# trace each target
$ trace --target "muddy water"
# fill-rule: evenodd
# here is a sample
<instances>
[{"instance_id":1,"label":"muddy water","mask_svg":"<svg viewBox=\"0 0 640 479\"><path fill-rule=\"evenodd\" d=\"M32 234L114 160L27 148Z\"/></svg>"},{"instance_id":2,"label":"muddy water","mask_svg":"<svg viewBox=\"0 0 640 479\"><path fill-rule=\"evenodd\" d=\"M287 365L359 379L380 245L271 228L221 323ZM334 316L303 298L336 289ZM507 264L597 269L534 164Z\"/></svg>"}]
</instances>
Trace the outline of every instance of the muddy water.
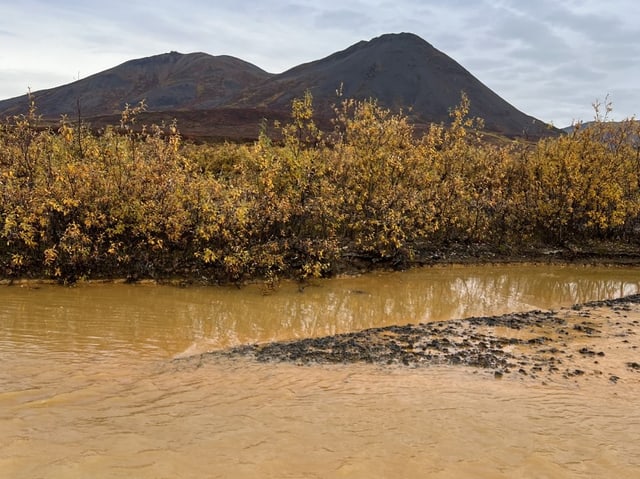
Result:
<instances>
[{"instance_id":1,"label":"muddy water","mask_svg":"<svg viewBox=\"0 0 640 479\"><path fill-rule=\"evenodd\" d=\"M222 359L201 363L172 359L241 343L328 334L377 326L561 306L639 292L640 276L636 269L544 266L442 267L316 282L300 292L296 285L283 285L277 293L265 296L260 288L180 288L143 285L85 285L72 288L49 287L0 287L0 477L35 478L134 477L141 478L252 477L636 477L640 467L639 381L540 384L523 379L495 380L476 371L449 367L434 367L418 370L357 365L304 367Z\"/></svg>"}]
</instances>

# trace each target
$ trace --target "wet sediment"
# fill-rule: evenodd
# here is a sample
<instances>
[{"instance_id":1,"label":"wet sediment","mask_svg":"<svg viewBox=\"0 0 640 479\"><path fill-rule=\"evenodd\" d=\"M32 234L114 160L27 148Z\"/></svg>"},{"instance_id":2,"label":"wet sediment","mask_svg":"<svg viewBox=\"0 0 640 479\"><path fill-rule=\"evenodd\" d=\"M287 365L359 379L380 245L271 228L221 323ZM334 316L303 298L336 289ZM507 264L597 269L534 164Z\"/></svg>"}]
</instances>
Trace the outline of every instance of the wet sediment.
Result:
<instances>
[{"instance_id":1,"label":"wet sediment","mask_svg":"<svg viewBox=\"0 0 640 479\"><path fill-rule=\"evenodd\" d=\"M601 377L615 384L622 379L637 381L640 370L640 344L637 333L640 328L640 294L617 299L590 302L554 311L539 310L488 317L473 317L465 319L374 328L361 331L324 337L239 346L228 350L206 354L202 357L221 355L233 357L246 356L262 362L289 362L297 364L362 363L416 367L434 365L458 365L479 368L498 378L513 376L552 380L556 378Z\"/></svg>"}]
</instances>

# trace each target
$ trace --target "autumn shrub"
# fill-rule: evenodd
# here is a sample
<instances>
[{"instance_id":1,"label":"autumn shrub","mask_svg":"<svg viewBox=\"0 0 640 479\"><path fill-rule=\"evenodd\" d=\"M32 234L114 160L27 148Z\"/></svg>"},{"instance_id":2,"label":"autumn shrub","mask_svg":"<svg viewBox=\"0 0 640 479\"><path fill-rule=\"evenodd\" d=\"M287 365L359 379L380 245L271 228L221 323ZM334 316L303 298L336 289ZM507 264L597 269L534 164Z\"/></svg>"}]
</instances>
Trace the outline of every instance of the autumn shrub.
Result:
<instances>
[{"instance_id":1,"label":"autumn shrub","mask_svg":"<svg viewBox=\"0 0 640 479\"><path fill-rule=\"evenodd\" d=\"M400 114L394 114L378 105L374 100L364 101L345 100L336 110L336 124L332 148L326 152L330 166L333 186L337 200L336 204L338 233L352 254L378 260L404 261L412 256L412 246L415 240L428 234L435 228L431 203L428 201L432 172L427 166L428 161L421 148L414 140L414 132L406 117Z\"/></svg>"},{"instance_id":2,"label":"autumn shrub","mask_svg":"<svg viewBox=\"0 0 640 479\"><path fill-rule=\"evenodd\" d=\"M639 132L637 122L630 119L619 124L598 119L585 128L578 124L572 133L555 138L541 139L529 154L527 160L527 193L529 201L526 207L534 231L548 242L559 243L597 238L629 237L638 223L639 152L635 140Z\"/></svg>"},{"instance_id":3,"label":"autumn shrub","mask_svg":"<svg viewBox=\"0 0 640 479\"><path fill-rule=\"evenodd\" d=\"M425 134L418 135L405 115L381 107L375 100L342 100L335 109L334 130L321 133L314 120L313 99L309 93L293 101L290 121L274 125L277 134L272 139L264 130L254 145L183 143L176 124L147 126L136 123L145 104L124 108L120 122L95 133L88 125L63 118L57 128L43 126L32 102L27 113L0 122L0 266L3 276L39 275L70 282L83 277L124 276L134 278L185 275L209 281L237 281L259 277L275 283L281 277L304 279L331 274L340 262L357 260L402 266L426 251L445 249L455 244L510 248L534 242L556 246L598 238L637 242L640 223L640 128L635 120L615 124L602 118L567 135L551 136L534 144L516 141L497 144L483 141L481 120L469 118L469 102L465 94L452 110L449 124L433 124Z\"/></svg>"},{"instance_id":4,"label":"autumn shrub","mask_svg":"<svg viewBox=\"0 0 640 479\"><path fill-rule=\"evenodd\" d=\"M135 116L136 110L125 109L120 131L111 126L98 136L92 135L63 121L58 131L36 131L28 126L22 118L4 125L3 157L10 159L3 171L2 235L7 248L4 264L9 274L17 274L26 269L68 279L112 272L125 271L132 275L152 275L155 268L166 268L169 262L177 260L176 253L189 249L195 207L190 197L192 184L196 177L192 164L179 154L179 137L173 126L164 131L158 126L135 133L127 128ZM24 133L25 128L33 134L33 139Z\"/></svg>"},{"instance_id":5,"label":"autumn shrub","mask_svg":"<svg viewBox=\"0 0 640 479\"><path fill-rule=\"evenodd\" d=\"M326 159L327 148L323 140L323 136L314 123L311 95L307 93L304 97L293 101L291 123L279 126L282 142L276 145L263 131L246 161L240 164L241 171L239 187L244 193L250 227L247 235L251 243L251 254L259 271L267 276L283 273L303 278L320 276L327 271L337 253L336 233L339 219L337 215L335 191L330 169Z\"/></svg>"}]
</instances>

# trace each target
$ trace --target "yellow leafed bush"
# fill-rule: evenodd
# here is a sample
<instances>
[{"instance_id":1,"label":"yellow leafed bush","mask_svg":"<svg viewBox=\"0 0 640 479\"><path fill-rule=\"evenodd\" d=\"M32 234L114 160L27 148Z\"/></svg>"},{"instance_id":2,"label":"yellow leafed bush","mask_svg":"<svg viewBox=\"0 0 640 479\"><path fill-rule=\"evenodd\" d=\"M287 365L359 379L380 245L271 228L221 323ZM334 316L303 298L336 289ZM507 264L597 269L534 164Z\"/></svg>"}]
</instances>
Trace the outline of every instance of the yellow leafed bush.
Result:
<instances>
[{"instance_id":1,"label":"yellow leafed bush","mask_svg":"<svg viewBox=\"0 0 640 479\"><path fill-rule=\"evenodd\" d=\"M39 274L69 282L84 277L123 276L132 278L186 275L216 281L238 281L255 276L274 282L282 276L304 279L332 273L340 261L355 259L401 265L422 253L461 243L514 247L533 241L555 245L598 238L637 241L640 181L640 128L635 120L615 124L602 120L569 134L543 139L536 143L484 141L481 120L468 118L469 102L465 95L452 111L450 124L435 124L419 136L405 115L384 109L374 101L345 100L336 107L333 131L321 132L316 125L310 93L293 101L291 121L277 126L277 142L264 132L253 145L182 143L176 124L141 127L135 121L144 104L124 109L121 122L96 134L86 125L71 124L64 119L57 129L42 127L34 104L26 114L0 122L0 275L7 277Z\"/></svg>"}]
</instances>

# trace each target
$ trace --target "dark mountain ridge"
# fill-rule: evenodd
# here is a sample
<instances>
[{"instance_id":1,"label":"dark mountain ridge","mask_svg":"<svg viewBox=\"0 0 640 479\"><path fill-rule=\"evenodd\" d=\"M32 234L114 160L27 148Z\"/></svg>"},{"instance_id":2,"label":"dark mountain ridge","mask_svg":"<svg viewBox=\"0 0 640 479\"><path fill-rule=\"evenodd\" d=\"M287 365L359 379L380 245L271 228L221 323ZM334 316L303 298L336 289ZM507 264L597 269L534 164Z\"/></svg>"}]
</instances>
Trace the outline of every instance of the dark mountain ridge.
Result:
<instances>
[{"instance_id":1,"label":"dark mountain ridge","mask_svg":"<svg viewBox=\"0 0 640 479\"><path fill-rule=\"evenodd\" d=\"M401 109L417 122L448 122L450 109L460 102L462 90L468 95L471 103L470 115L483 117L487 129L511 136L529 135L534 136L543 136L548 129L546 124L519 111L492 91L459 64L413 33L385 34L369 41L362 41L320 60L300 65L245 90L235 106L251 106L278 110L287 109L293 98L301 96L307 88L313 94L317 108L324 114L330 114L332 104L337 103L336 90L341 89L344 97L362 99L375 98L385 107L395 110Z\"/></svg>"},{"instance_id":2,"label":"dark mountain ridge","mask_svg":"<svg viewBox=\"0 0 640 479\"><path fill-rule=\"evenodd\" d=\"M292 99L303 95L306 90L311 91L318 116L326 118L332 114L332 106L339 101L336 92L341 89L344 98L368 99L375 98L383 106L396 111L401 109L417 124L448 121L450 109L459 103L462 91L466 92L471 104L471 115L484 118L486 129L508 136L541 137L553 132L546 124L516 109L479 81L458 63L416 35L408 33L382 35L369 41L362 41L322 59L299 65L280 74L271 74L245 61L225 55L213 56L203 53L181 54L174 52L129 61L113 68L72 83L33 94L39 112L46 118L58 118L62 115L77 116L79 102L81 115L89 120L93 117L116 115L126 103L135 104L144 98L150 113L184 112L180 116L188 115L196 125L199 111L223 109L225 114L201 114L202 124L198 125L198 135L208 131L215 138L216 130L226 126L212 119L231 118L235 112L253 128L244 131L250 135L257 134L260 118L279 117L290 109ZM25 112L27 105L26 96L0 101L0 117Z\"/></svg>"},{"instance_id":3,"label":"dark mountain ridge","mask_svg":"<svg viewBox=\"0 0 640 479\"><path fill-rule=\"evenodd\" d=\"M91 117L101 115L118 114L127 103L133 105L144 99L150 111L182 110L216 108L230 102L243 89L268 78L272 75L247 62L227 55L213 56L202 52L185 54L171 52L144 58L131 60L112 68L66 85L33 93L38 110L46 118L58 117L64 114L76 116L79 101L82 115ZM23 112L27 103L26 95L0 102L0 114L6 115Z\"/></svg>"}]
</instances>

